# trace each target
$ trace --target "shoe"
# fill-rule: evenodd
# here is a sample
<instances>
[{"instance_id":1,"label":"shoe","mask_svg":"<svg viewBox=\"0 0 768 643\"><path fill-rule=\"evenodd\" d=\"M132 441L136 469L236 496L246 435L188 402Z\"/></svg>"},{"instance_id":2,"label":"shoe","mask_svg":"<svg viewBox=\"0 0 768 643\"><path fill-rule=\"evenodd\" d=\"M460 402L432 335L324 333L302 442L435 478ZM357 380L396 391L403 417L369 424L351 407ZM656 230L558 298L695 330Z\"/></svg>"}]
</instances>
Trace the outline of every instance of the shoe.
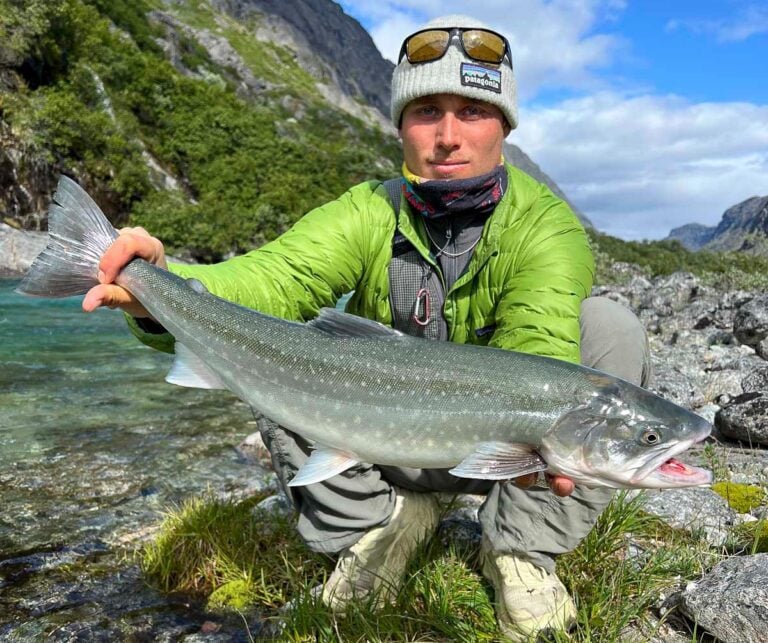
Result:
<instances>
[{"instance_id":1,"label":"shoe","mask_svg":"<svg viewBox=\"0 0 768 643\"><path fill-rule=\"evenodd\" d=\"M322 591L322 601L334 611L343 611L351 599L364 599L375 592L377 608L393 601L402 582L408 560L420 543L427 539L435 532L440 516L440 509L436 495L398 490L393 513L387 525L370 529L355 544L341 552L334 571L327 580Z\"/></svg>"},{"instance_id":2,"label":"shoe","mask_svg":"<svg viewBox=\"0 0 768 643\"><path fill-rule=\"evenodd\" d=\"M482 575L493 584L495 595L495 606L498 623L503 634L510 640L516 642L535 641L538 635L559 631L566 631L576 622L576 607L566 589L557 576L535 565L524 558L516 555L482 551Z\"/></svg>"}]
</instances>

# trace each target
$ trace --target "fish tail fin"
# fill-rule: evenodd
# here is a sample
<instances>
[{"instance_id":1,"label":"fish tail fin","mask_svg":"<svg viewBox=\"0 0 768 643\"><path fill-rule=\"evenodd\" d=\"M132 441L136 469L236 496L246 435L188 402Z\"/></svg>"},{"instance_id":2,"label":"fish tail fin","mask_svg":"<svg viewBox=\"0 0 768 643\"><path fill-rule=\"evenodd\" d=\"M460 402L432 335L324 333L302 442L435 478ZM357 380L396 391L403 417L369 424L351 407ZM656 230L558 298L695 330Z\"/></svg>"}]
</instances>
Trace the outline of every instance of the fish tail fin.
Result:
<instances>
[{"instance_id":1,"label":"fish tail fin","mask_svg":"<svg viewBox=\"0 0 768 643\"><path fill-rule=\"evenodd\" d=\"M98 267L102 255L118 235L98 206L82 187L66 176L61 176L48 213L49 235L48 244L34 261L16 291L26 295L55 298L83 294L98 283Z\"/></svg>"}]
</instances>

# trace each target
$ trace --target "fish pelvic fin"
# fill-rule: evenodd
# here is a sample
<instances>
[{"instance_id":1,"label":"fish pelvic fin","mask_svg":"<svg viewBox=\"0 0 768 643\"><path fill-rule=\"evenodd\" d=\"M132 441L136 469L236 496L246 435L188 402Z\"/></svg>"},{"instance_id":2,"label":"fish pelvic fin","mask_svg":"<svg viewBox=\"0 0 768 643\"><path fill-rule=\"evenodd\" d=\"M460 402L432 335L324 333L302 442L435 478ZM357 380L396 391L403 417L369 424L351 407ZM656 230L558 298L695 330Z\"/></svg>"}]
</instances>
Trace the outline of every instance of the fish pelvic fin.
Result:
<instances>
[{"instance_id":1,"label":"fish pelvic fin","mask_svg":"<svg viewBox=\"0 0 768 643\"><path fill-rule=\"evenodd\" d=\"M213 371L194 353L184 344L176 341L174 349L176 356L171 368L165 379L169 383L185 387L207 389L228 389L217 374Z\"/></svg>"},{"instance_id":2,"label":"fish pelvic fin","mask_svg":"<svg viewBox=\"0 0 768 643\"><path fill-rule=\"evenodd\" d=\"M34 261L16 291L21 294L43 297L54 298L83 294L98 283L98 266L102 255L118 235L95 202L77 183L65 176L61 176L48 213L49 236L47 246Z\"/></svg>"},{"instance_id":3,"label":"fish pelvic fin","mask_svg":"<svg viewBox=\"0 0 768 643\"><path fill-rule=\"evenodd\" d=\"M309 458L289 483L289 487L306 485L326 480L358 464L359 460L352 454L334 448L318 446L311 454Z\"/></svg>"},{"instance_id":4,"label":"fish pelvic fin","mask_svg":"<svg viewBox=\"0 0 768 643\"><path fill-rule=\"evenodd\" d=\"M466 478L497 480L505 480L528 474L546 470L548 465L531 445L502 442L486 442L478 444L475 451L468 456L459 464L448 472L455 476Z\"/></svg>"}]
</instances>

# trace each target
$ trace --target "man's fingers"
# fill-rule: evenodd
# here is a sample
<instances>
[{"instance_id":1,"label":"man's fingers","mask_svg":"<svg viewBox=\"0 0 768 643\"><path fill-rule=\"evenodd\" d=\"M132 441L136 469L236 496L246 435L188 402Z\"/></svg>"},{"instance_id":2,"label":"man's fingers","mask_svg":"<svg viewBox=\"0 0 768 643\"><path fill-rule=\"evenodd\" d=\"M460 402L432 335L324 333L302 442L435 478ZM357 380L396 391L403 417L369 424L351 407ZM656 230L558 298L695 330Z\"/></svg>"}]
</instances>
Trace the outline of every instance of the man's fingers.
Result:
<instances>
[{"instance_id":1,"label":"man's fingers","mask_svg":"<svg viewBox=\"0 0 768 643\"><path fill-rule=\"evenodd\" d=\"M100 307L119 308L135 317L146 317L148 314L145 308L126 290L118 286L102 284L95 287L88 291L82 303L82 307L85 312L92 312Z\"/></svg>"},{"instance_id":2,"label":"man's fingers","mask_svg":"<svg viewBox=\"0 0 768 643\"><path fill-rule=\"evenodd\" d=\"M556 476L548 476L550 487L553 493L561 497L565 497L571 495L576 487L574 483L570 478L554 475Z\"/></svg>"},{"instance_id":3,"label":"man's fingers","mask_svg":"<svg viewBox=\"0 0 768 643\"><path fill-rule=\"evenodd\" d=\"M531 474L527 474L513 479L513 482L518 486L522 488L526 489L530 487L536 483L538 476L535 472Z\"/></svg>"},{"instance_id":4,"label":"man's fingers","mask_svg":"<svg viewBox=\"0 0 768 643\"><path fill-rule=\"evenodd\" d=\"M99 266L99 280L103 283L112 283L121 269L135 257L139 257L149 262L164 268L167 267L162 243L157 239L151 236L142 228L122 228L118 237L107 250L102 257Z\"/></svg>"},{"instance_id":5,"label":"man's fingers","mask_svg":"<svg viewBox=\"0 0 768 643\"><path fill-rule=\"evenodd\" d=\"M572 480L563 476L545 474L552 492L561 497L569 496L575 490L575 485ZM514 483L521 488L526 489L530 487L536 483L538 479L538 473L532 473L512 479Z\"/></svg>"}]
</instances>

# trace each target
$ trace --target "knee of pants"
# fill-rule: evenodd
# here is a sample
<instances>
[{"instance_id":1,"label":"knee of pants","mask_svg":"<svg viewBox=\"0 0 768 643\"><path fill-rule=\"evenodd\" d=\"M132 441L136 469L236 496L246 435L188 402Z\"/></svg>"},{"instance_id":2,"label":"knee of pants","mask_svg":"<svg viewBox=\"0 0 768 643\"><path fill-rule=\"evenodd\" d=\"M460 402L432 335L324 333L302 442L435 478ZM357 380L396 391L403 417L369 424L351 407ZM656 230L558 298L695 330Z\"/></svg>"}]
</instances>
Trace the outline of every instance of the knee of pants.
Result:
<instances>
[{"instance_id":1,"label":"knee of pants","mask_svg":"<svg viewBox=\"0 0 768 643\"><path fill-rule=\"evenodd\" d=\"M628 308L606 297L589 297L582 302L580 319L581 337L581 360L582 364L624 379L634 384L646 387L650 384L652 372L647 334L639 318Z\"/></svg>"}]
</instances>

